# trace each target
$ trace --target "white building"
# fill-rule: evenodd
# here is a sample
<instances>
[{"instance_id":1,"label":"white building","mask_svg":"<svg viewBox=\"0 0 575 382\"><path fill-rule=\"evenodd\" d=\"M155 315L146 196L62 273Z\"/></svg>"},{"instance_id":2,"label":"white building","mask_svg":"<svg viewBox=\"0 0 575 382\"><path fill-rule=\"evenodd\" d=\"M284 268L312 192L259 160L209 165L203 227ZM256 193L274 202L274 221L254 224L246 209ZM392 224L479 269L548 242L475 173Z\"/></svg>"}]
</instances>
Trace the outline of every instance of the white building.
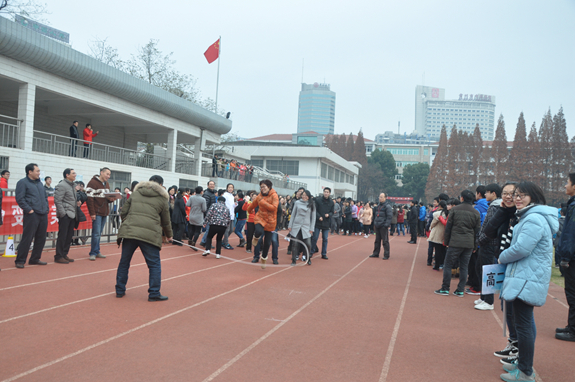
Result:
<instances>
[{"instance_id":1,"label":"white building","mask_svg":"<svg viewBox=\"0 0 575 382\"><path fill-rule=\"evenodd\" d=\"M61 178L63 169L73 167L85 183L105 165L112 170L111 187L124 187L134 180L144 181L154 174L162 175L166 185L175 184L190 187L200 184L204 187L211 173L211 157L203 158L202 151L206 145L219 143L221 135L230 131L232 122L166 91L102 63L65 45L8 20L0 16L0 163L13 174L9 185L12 189L19 178L25 177L24 166L29 163L37 163L44 175L51 175L56 185ZM88 157L84 158L82 131L88 122L100 133L95 139ZM151 142L162 148L152 153L138 151L138 142ZM70 140L69 128L74 120L79 121L78 131L81 139ZM183 144L193 145L192 150L184 149Z\"/></svg>"},{"instance_id":2,"label":"white building","mask_svg":"<svg viewBox=\"0 0 575 382\"><path fill-rule=\"evenodd\" d=\"M459 94L459 99L451 100L445 100L445 89L440 88L417 85L415 93L415 130L418 136L438 141L442 127L445 123L449 137L453 124L457 125L457 129L472 134L477 124L479 125L483 141L493 140L494 134L494 124L495 96L478 94Z\"/></svg>"}]
</instances>

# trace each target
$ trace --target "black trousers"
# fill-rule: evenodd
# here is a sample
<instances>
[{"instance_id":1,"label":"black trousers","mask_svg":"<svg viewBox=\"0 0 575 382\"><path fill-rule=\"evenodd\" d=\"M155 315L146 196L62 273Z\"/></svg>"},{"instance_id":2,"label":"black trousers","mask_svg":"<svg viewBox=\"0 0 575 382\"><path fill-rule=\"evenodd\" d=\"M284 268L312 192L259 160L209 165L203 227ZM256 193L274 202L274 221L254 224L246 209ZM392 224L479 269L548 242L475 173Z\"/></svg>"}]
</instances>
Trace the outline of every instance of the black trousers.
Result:
<instances>
[{"instance_id":1,"label":"black trousers","mask_svg":"<svg viewBox=\"0 0 575 382\"><path fill-rule=\"evenodd\" d=\"M480 291L481 287L481 282L478 276L476 271L479 254L479 250L475 251L477 252L472 253L469 263L468 283L470 287L477 291Z\"/></svg>"},{"instance_id":2,"label":"black trousers","mask_svg":"<svg viewBox=\"0 0 575 382\"><path fill-rule=\"evenodd\" d=\"M196 242L200 235L203 227L200 225L194 225L190 224L189 227L189 239L192 240L193 243L197 243Z\"/></svg>"},{"instance_id":3,"label":"black trousers","mask_svg":"<svg viewBox=\"0 0 575 382\"><path fill-rule=\"evenodd\" d=\"M410 222L409 224L410 228L411 240L412 242L416 242L417 240L417 222L413 222L413 223Z\"/></svg>"},{"instance_id":4,"label":"black trousers","mask_svg":"<svg viewBox=\"0 0 575 382\"><path fill-rule=\"evenodd\" d=\"M210 225L206 241L206 245L205 249L209 251L212 247L211 245L213 237L216 236L216 254L221 254L221 250L223 237L228 227L226 226Z\"/></svg>"},{"instance_id":5,"label":"black trousers","mask_svg":"<svg viewBox=\"0 0 575 382\"><path fill-rule=\"evenodd\" d=\"M433 243L433 245L435 249L435 263L433 269L439 270L439 266L443 266L447 249L447 247L446 247L441 244L437 243Z\"/></svg>"},{"instance_id":6,"label":"black trousers","mask_svg":"<svg viewBox=\"0 0 575 382\"><path fill-rule=\"evenodd\" d=\"M567 301L569 306L568 321L568 325L572 333L575 333L575 260L571 260L568 268L562 268L564 273L565 283L565 292Z\"/></svg>"},{"instance_id":7,"label":"black trousers","mask_svg":"<svg viewBox=\"0 0 575 382\"><path fill-rule=\"evenodd\" d=\"M479 253L476 262L476 275L478 279L479 283L479 288L481 288L476 290L481 290L482 286L483 274L483 266L488 265L497 264L497 259L495 256L495 247L487 245L482 247L478 251ZM494 295L492 294L485 295L481 293L481 299L489 304L493 305L494 301Z\"/></svg>"},{"instance_id":8,"label":"black trousers","mask_svg":"<svg viewBox=\"0 0 575 382\"><path fill-rule=\"evenodd\" d=\"M305 247L307 251L304 249L304 245L298 242L294 242L292 252L292 262L295 262L296 260L300 255L300 253L304 254L308 257L312 255L311 252L311 236L304 240L301 228L297 235L296 239L301 241L305 243Z\"/></svg>"},{"instance_id":9,"label":"black trousers","mask_svg":"<svg viewBox=\"0 0 575 382\"><path fill-rule=\"evenodd\" d=\"M247 228L246 239L246 250L252 250L252 240L254 235L255 227L255 223L251 222L247 222L246 224Z\"/></svg>"},{"instance_id":10,"label":"black trousers","mask_svg":"<svg viewBox=\"0 0 575 382\"><path fill-rule=\"evenodd\" d=\"M182 237L185 225L185 223L172 223L174 230L173 234L174 233L173 239L178 241L182 241Z\"/></svg>"},{"instance_id":11,"label":"black trousers","mask_svg":"<svg viewBox=\"0 0 575 382\"><path fill-rule=\"evenodd\" d=\"M45 243L48 224L48 215L42 215L35 213L30 214L24 214L23 221L23 231L21 240L18 246L18 252L15 263L25 264L27 258L29 249L33 239L34 241L34 247L29 260L30 264L36 263L40 260Z\"/></svg>"},{"instance_id":12,"label":"black trousers","mask_svg":"<svg viewBox=\"0 0 575 382\"><path fill-rule=\"evenodd\" d=\"M388 237L389 231L389 227L374 227L376 236L374 244L374 249L372 254L379 256L381 246L383 246L384 251L383 258L389 258L390 254L389 238Z\"/></svg>"},{"instance_id":13,"label":"black trousers","mask_svg":"<svg viewBox=\"0 0 575 382\"><path fill-rule=\"evenodd\" d=\"M267 259L270 246L271 246L272 236L273 231L265 231L262 225L260 224L256 224L255 227L254 235L256 238L260 238L264 235L264 239L263 246L261 256L263 259Z\"/></svg>"},{"instance_id":14,"label":"black trousers","mask_svg":"<svg viewBox=\"0 0 575 382\"><path fill-rule=\"evenodd\" d=\"M421 236L425 236L425 222L423 221L418 221L418 227L419 235Z\"/></svg>"},{"instance_id":15,"label":"black trousers","mask_svg":"<svg viewBox=\"0 0 575 382\"><path fill-rule=\"evenodd\" d=\"M56 244L56 252L54 258L55 260L66 257L68 254L72 241L75 223L75 219L71 218L66 215L66 216L59 218L59 227L58 236Z\"/></svg>"}]
</instances>

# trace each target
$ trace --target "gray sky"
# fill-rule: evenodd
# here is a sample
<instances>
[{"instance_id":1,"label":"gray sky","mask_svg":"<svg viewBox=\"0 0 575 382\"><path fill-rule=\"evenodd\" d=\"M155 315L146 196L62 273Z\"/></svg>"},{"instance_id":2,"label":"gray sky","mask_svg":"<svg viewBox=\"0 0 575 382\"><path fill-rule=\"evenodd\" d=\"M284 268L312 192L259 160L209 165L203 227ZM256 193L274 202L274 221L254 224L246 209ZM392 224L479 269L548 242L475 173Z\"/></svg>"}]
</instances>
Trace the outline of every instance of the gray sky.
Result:
<instances>
[{"instance_id":1,"label":"gray sky","mask_svg":"<svg viewBox=\"0 0 575 382\"><path fill-rule=\"evenodd\" d=\"M575 136L575 76L573 72L575 61L575 0L535 1L531 0L433 1L342 1L326 0L258 1L252 0L188 1L110 0L92 1L46 0L50 13L47 17L51 26L70 33L72 46L82 52L88 52L88 41L104 37L125 59L152 38L160 40L159 47L165 53L174 52L178 70L195 76L203 96L215 97L217 61L208 65L202 53L222 35L219 105L232 113L233 132L243 137L253 137L266 134L296 132L298 99L302 74L302 59L305 59L304 83L327 82L336 93L335 133L357 132L361 126L366 137L371 139L387 130L397 131L397 122L401 120L401 133L414 129L415 86L422 83L425 72L425 85L446 88L446 99L456 99L460 93L496 95L496 114L504 114L509 141L513 139L519 112L524 111L528 129L534 120L538 127L548 107L554 115L562 104L566 118L569 137Z\"/></svg>"}]
</instances>

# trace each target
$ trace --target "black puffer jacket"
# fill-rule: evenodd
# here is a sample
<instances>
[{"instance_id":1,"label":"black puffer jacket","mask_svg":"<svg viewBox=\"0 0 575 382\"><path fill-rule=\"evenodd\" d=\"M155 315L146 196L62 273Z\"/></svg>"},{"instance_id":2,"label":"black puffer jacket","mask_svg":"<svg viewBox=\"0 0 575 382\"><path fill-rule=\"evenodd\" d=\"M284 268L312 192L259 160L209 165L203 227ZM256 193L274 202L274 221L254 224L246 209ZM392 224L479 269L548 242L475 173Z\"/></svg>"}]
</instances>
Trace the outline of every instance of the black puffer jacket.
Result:
<instances>
[{"instance_id":1,"label":"black puffer jacket","mask_svg":"<svg viewBox=\"0 0 575 382\"><path fill-rule=\"evenodd\" d=\"M216 193L208 188L208 189L205 190L203 195L202 195L206 200L206 211L209 210L211 205L217 202L217 197Z\"/></svg>"},{"instance_id":2,"label":"black puffer jacket","mask_svg":"<svg viewBox=\"0 0 575 382\"><path fill-rule=\"evenodd\" d=\"M326 199L325 197L321 196L314 199L315 206L316 212L316 221L315 228L324 229L330 229L331 225L331 218L334 212L334 201L330 198ZM330 217L324 217L327 213ZM320 216L322 219L321 221L319 220Z\"/></svg>"},{"instance_id":3,"label":"black puffer jacket","mask_svg":"<svg viewBox=\"0 0 575 382\"><path fill-rule=\"evenodd\" d=\"M382 203L380 202L373 210L374 227L377 228L390 227L393 215L391 204L386 201Z\"/></svg>"},{"instance_id":4,"label":"black puffer jacket","mask_svg":"<svg viewBox=\"0 0 575 382\"><path fill-rule=\"evenodd\" d=\"M409 214L408 223L411 224L417 224L418 220L419 212L419 207L416 205L410 207Z\"/></svg>"},{"instance_id":5,"label":"black puffer jacket","mask_svg":"<svg viewBox=\"0 0 575 382\"><path fill-rule=\"evenodd\" d=\"M41 215L45 215L49 213L49 208L46 191L40 180L33 180L26 176L26 177L18 181L16 187L16 201L20 208L23 210L24 214L29 214L32 209L35 213Z\"/></svg>"}]
</instances>

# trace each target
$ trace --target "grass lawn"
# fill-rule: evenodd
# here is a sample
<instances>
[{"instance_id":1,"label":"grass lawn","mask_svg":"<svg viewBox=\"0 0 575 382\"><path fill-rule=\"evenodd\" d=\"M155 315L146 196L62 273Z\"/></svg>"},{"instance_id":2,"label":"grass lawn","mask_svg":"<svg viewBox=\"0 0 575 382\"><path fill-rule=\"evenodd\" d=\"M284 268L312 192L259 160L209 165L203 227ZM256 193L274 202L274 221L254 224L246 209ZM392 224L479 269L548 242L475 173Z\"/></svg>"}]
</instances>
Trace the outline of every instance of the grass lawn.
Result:
<instances>
[{"instance_id":1,"label":"grass lawn","mask_svg":"<svg viewBox=\"0 0 575 382\"><path fill-rule=\"evenodd\" d=\"M551 281L557 285L564 288L565 287L564 278L562 277L558 268L553 267L552 270Z\"/></svg>"}]
</instances>

